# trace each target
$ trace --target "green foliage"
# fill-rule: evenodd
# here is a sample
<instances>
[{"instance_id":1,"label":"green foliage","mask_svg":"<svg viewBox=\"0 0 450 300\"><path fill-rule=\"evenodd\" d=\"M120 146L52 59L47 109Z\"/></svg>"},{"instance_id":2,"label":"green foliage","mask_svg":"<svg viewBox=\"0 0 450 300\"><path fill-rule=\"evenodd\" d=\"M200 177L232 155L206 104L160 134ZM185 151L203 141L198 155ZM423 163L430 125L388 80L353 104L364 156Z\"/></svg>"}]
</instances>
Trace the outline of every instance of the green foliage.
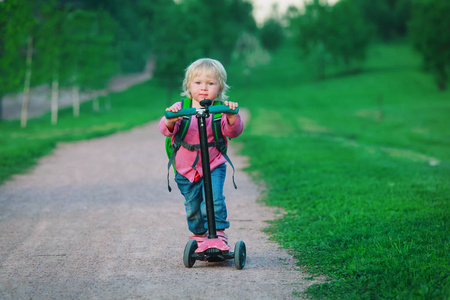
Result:
<instances>
[{"instance_id":1,"label":"green foliage","mask_svg":"<svg viewBox=\"0 0 450 300\"><path fill-rule=\"evenodd\" d=\"M416 49L421 53L426 70L430 71L434 76L436 83L441 90L445 90L448 84L450 68L450 36L448 33L450 29L450 20L448 17L450 13L450 2L445 0L417 0L413 2L413 16L410 25L410 31L412 39Z\"/></svg>"},{"instance_id":2,"label":"green foliage","mask_svg":"<svg viewBox=\"0 0 450 300\"><path fill-rule=\"evenodd\" d=\"M276 19L270 19L265 22L260 30L260 37L262 45L268 50L272 52L276 51L280 47L282 43L284 38L284 34L283 29L281 25Z\"/></svg>"},{"instance_id":3,"label":"green foliage","mask_svg":"<svg viewBox=\"0 0 450 300\"><path fill-rule=\"evenodd\" d=\"M332 36L329 39L330 51L335 60L344 63L345 66L349 67L353 61L361 61L365 59L366 52L369 40L369 32L363 20L359 15L359 13L350 0L341 0L333 6L330 18L329 34Z\"/></svg>"},{"instance_id":4,"label":"green foliage","mask_svg":"<svg viewBox=\"0 0 450 300\"><path fill-rule=\"evenodd\" d=\"M60 5L57 0L47 1L39 1L22 0L0 3L0 22L3 23L0 39L3 45L1 50L0 63L2 70L0 81L3 92L17 91L24 79L25 62L24 51L25 45L28 38L34 38L32 74L32 84L37 85L49 82L54 79L66 83L79 84L85 88L97 89L105 87L110 77L118 71L117 63L118 59L115 42L115 32L117 32L117 24L107 12L100 10L94 11L73 9L69 11L68 6Z\"/></svg>"},{"instance_id":5,"label":"green foliage","mask_svg":"<svg viewBox=\"0 0 450 300\"><path fill-rule=\"evenodd\" d=\"M201 0L209 9L208 17L206 22L210 27L211 33L208 42L209 44L214 45L207 53L208 56L217 58L225 63L229 62L237 40L243 31L254 32L256 31L256 24L252 15L252 5L248 2L241 0L222 0L213 2L206 0Z\"/></svg>"},{"instance_id":6,"label":"green foliage","mask_svg":"<svg viewBox=\"0 0 450 300\"><path fill-rule=\"evenodd\" d=\"M79 76L78 81L81 87L93 89L101 89L106 87L109 80L112 76L118 72L118 67L117 63L115 38L114 33L116 29L117 25L114 19L105 11L96 11L92 12L84 12L86 19L82 21L86 23L84 29L88 31L82 34L84 38L81 44L79 44L77 49L81 52L79 56L80 60L76 68L79 72Z\"/></svg>"},{"instance_id":7,"label":"green foliage","mask_svg":"<svg viewBox=\"0 0 450 300\"><path fill-rule=\"evenodd\" d=\"M189 36L188 41L200 48L202 53L206 56L214 58L219 60L226 64L229 62L237 40L243 31L256 32L256 24L252 15L252 5L248 2L241 0L219 0L215 1L201 0L189 0L181 2L179 7L181 15L185 18L189 25L189 33L183 32Z\"/></svg>"},{"instance_id":8,"label":"green foliage","mask_svg":"<svg viewBox=\"0 0 450 300\"><path fill-rule=\"evenodd\" d=\"M352 4L356 7L363 17L373 28L377 37L383 41L387 41L406 36L407 32L407 25L410 19L411 2L414 0L379 0L375 1L369 0L351 0Z\"/></svg>"},{"instance_id":9,"label":"green foliage","mask_svg":"<svg viewBox=\"0 0 450 300\"><path fill-rule=\"evenodd\" d=\"M35 21L32 11L32 3L28 0L19 0L15 1L10 1L0 2L0 91L0 99L8 92L14 92L20 89L23 85L25 69L25 59L26 47L28 39L31 35Z\"/></svg>"},{"instance_id":10,"label":"green foliage","mask_svg":"<svg viewBox=\"0 0 450 300\"><path fill-rule=\"evenodd\" d=\"M204 46L207 41L201 39L203 35L198 35L202 18L194 17L187 17L192 14L188 11L185 15L180 13L180 7L172 1L163 0L147 4L145 13L151 18L151 27L157 29L151 34L152 48L152 52L156 55L157 64L155 72L155 76L160 83L168 89L167 104L172 101L172 92L180 87L183 77L183 71L192 60L205 55ZM180 28L190 28L190 30L180 30ZM164 26L159 25L164 24Z\"/></svg>"},{"instance_id":11,"label":"green foliage","mask_svg":"<svg viewBox=\"0 0 450 300\"><path fill-rule=\"evenodd\" d=\"M297 43L303 55L310 58L314 61L316 72L318 78L324 78L327 66L330 64L342 64L348 71L352 68L354 64L363 61L365 57L369 40L369 31L355 6L348 0L341 0L333 6L315 1L306 5L304 14L299 16L291 21L292 30L295 35Z\"/></svg>"},{"instance_id":12,"label":"green foliage","mask_svg":"<svg viewBox=\"0 0 450 300\"><path fill-rule=\"evenodd\" d=\"M80 107L81 113L78 118L73 118L71 108L61 110L59 114L58 126L51 125L48 121L50 117L47 113L41 117L29 120L27 128L21 128L18 121L5 121L0 124L0 184L15 174L28 170L31 165L35 164L38 159L52 151L57 143L74 141L107 135L122 130L127 130L135 126L143 124L160 117L165 108L165 91L152 82L148 82L134 87L124 92L109 95L110 104L114 109L110 110L104 109L98 112L93 112L91 104L86 102ZM107 99L101 98L99 103L104 103Z\"/></svg>"},{"instance_id":13,"label":"green foliage","mask_svg":"<svg viewBox=\"0 0 450 300\"><path fill-rule=\"evenodd\" d=\"M118 3L116 11L120 15L112 14L120 25L117 31L116 35L118 50L120 54L120 69L123 73L142 72L145 65L146 65L150 50L149 44L148 27L147 28L148 21L141 16L141 12L137 5L123 5L123 1L115 1Z\"/></svg>"},{"instance_id":14,"label":"green foliage","mask_svg":"<svg viewBox=\"0 0 450 300\"><path fill-rule=\"evenodd\" d=\"M171 99L172 91L179 88L183 75L183 70L193 61L202 57L212 57L225 63L229 62L239 36L246 30L254 30L256 26L251 15L252 8L250 4L241 0L225 0L215 1L199 0L181 1L177 3L170 0L159 0L141 4L141 11L150 21L150 27L154 29L151 33L151 50L155 54L157 63L155 72L155 76L169 91L167 98Z\"/></svg>"},{"instance_id":15,"label":"green foliage","mask_svg":"<svg viewBox=\"0 0 450 300\"><path fill-rule=\"evenodd\" d=\"M142 14L141 3L146 4L153 1L138 0L128 1L125 6L124 1L116 0L83 0L74 2L74 5L82 3L80 9L87 10L104 10L110 14L117 24L116 30L112 33L115 37L120 67L120 71L125 73L140 72L142 71L146 63L150 49L149 48L149 32L153 32L153 28L149 28L149 20Z\"/></svg>"},{"instance_id":16,"label":"green foliage","mask_svg":"<svg viewBox=\"0 0 450 300\"><path fill-rule=\"evenodd\" d=\"M68 37L64 31L65 21L68 11L63 7L57 7L56 0L47 1L47 2L40 7L39 18L39 22L36 27L34 37L35 43L34 52L35 52L33 64L33 76L31 77L32 85L37 85L47 83L53 80L61 80L66 82L70 74L70 70L65 63L64 58L70 52L75 50L68 47Z\"/></svg>"},{"instance_id":17,"label":"green foliage","mask_svg":"<svg viewBox=\"0 0 450 300\"><path fill-rule=\"evenodd\" d=\"M231 57L238 39L245 32L256 32L256 25L252 15L252 4L242 0L222 0L213 2L204 0L181 1L165 0L148 1L144 0L134 0L126 5L118 0L45 1L41 0L19 0L0 2L0 48L0 56L2 95L6 92L16 91L24 78L25 60L23 56L25 43L30 38L34 40L32 72L32 86L48 83L53 80L63 85L74 85L86 89L104 89L112 76L120 72L143 72L149 57L155 57L157 61L155 75L169 91L169 98L172 91L179 87L184 68L195 59L206 56L213 57L226 63L231 61Z\"/></svg>"},{"instance_id":18,"label":"green foliage","mask_svg":"<svg viewBox=\"0 0 450 300\"><path fill-rule=\"evenodd\" d=\"M450 267L449 204L450 184L447 177L450 172L449 114L448 91L444 95L434 90L431 81L417 69L419 58L407 47L402 44L372 48L365 66L366 72L355 75L335 76L321 82L312 81L307 70L301 63L292 58L293 49L280 49L270 65L257 68L249 85L241 86L239 78L231 84L235 87L230 96L235 99L242 99L239 104L250 109L252 117L240 139L244 144L244 154L250 157L249 171L267 185L266 203L284 208L286 214L268 229L283 246L292 250L301 267L315 275L326 275L327 283L311 287L307 292L315 299L447 299L450 295L449 271Z\"/></svg>"}]
</instances>

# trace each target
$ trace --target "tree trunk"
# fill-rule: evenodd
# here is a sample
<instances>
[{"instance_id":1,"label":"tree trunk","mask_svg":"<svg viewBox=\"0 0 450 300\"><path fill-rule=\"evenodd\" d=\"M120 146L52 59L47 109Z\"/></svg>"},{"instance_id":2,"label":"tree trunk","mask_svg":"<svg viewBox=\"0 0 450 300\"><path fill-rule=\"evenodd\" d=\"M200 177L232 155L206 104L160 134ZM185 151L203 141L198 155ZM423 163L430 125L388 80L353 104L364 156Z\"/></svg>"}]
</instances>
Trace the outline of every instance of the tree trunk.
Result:
<instances>
[{"instance_id":1,"label":"tree trunk","mask_svg":"<svg viewBox=\"0 0 450 300\"><path fill-rule=\"evenodd\" d=\"M33 42L33 38L30 36L28 39L27 53L26 60L26 68L24 85L23 98L21 114L21 128L25 128L27 124L27 114L29 98L30 90L30 83L32 68L32 62Z\"/></svg>"},{"instance_id":2,"label":"tree trunk","mask_svg":"<svg viewBox=\"0 0 450 300\"><path fill-rule=\"evenodd\" d=\"M96 91L94 91L94 96L92 102L93 111L95 112L99 112L100 108L99 105L98 92Z\"/></svg>"},{"instance_id":3,"label":"tree trunk","mask_svg":"<svg viewBox=\"0 0 450 300\"><path fill-rule=\"evenodd\" d=\"M3 119L3 96L0 92L0 123Z\"/></svg>"},{"instance_id":4,"label":"tree trunk","mask_svg":"<svg viewBox=\"0 0 450 300\"><path fill-rule=\"evenodd\" d=\"M437 84L440 91L445 91L446 89L446 83L448 79L448 77L446 67L444 64L440 63L436 63L434 67L434 72L435 80Z\"/></svg>"},{"instance_id":5,"label":"tree trunk","mask_svg":"<svg viewBox=\"0 0 450 300\"><path fill-rule=\"evenodd\" d=\"M51 106L51 121L52 125L56 125L58 120L58 112L59 92L59 83L58 78L54 78L52 82L52 87Z\"/></svg>"},{"instance_id":6,"label":"tree trunk","mask_svg":"<svg viewBox=\"0 0 450 300\"><path fill-rule=\"evenodd\" d=\"M59 60L60 59L56 58L55 59L53 67L53 74L51 104L51 121L52 125L56 125L58 120L59 98L59 71L58 73L59 67Z\"/></svg>"},{"instance_id":7,"label":"tree trunk","mask_svg":"<svg viewBox=\"0 0 450 300\"><path fill-rule=\"evenodd\" d=\"M73 87L72 88L72 99L73 113L74 117L79 117L80 103L79 90L79 86L75 86Z\"/></svg>"},{"instance_id":8,"label":"tree trunk","mask_svg":"<svg viewBox=\"0 0 450 300\"><path fill-rule=\"evenodd\" d=\"M105 104L105 108L107 111L111 110L111 102L110 98L109 93L106 95Z\"/></svg>"}]
</instances>

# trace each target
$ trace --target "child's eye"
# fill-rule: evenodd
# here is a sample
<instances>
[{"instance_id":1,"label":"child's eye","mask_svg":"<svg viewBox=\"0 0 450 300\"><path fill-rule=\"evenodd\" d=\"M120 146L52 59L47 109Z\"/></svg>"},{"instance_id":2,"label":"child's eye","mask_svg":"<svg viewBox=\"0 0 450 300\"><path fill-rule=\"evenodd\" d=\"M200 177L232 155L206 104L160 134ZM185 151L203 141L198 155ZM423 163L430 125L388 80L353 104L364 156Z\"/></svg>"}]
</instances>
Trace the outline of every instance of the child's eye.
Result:
<instances>
[{"instance_id":1,"label":"child's eye","mask_svg":"<svg viewBox=\"0 0 450 300\"><path fill-rule=\"evenodd\" d=\"M207 83L212 86L213 85L215 84L212 82Z\"/></svg>"}]
</instances>

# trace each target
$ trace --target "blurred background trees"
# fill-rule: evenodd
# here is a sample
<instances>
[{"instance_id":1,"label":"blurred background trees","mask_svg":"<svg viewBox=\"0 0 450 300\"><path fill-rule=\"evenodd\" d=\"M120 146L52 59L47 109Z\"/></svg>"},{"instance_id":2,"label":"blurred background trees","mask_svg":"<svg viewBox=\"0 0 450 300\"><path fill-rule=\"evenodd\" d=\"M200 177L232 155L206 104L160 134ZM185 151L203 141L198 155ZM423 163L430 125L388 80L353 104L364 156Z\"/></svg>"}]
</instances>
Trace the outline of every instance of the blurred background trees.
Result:
<instances>
[{"instance_id":1,"label":"blurred background trees","mask_svg":"<svg viewBox=\"0 0 450 300\"><path fill-rule=\"evenodd\" d=\"M56 114L51 118L56 124L58 103L58 88L63 87L73 87L75 96L79 90L97 90L106 88L111 77L118 74L142 72L151 56L156 60L155 79L167 87L169 100L180 85L184 68L196 58L204 56L213 57L228 65L233 59L243 59L245 55L232 55L241 49L257 49L257 44L262 45L269 53L277 50L287 40L293 40L302 59L310 59L318 79L325 78L330 66L338 66L346 72L360 70L370 43L390 42L401 40L410 42L423 56L425 69L433 74L440 89L445 89L448 81L450 30L449 25L450 3L446 0L341 0L332 6L325 0L306 1L304 8L291 8L282 15L277 13L257 26L253 16L253 5L247 0L152 0L131 0L126 2L117 0L5 0L0 3L0 100L6 93L22 91L27 80L31 86L49 84L52 88L52 102ZM74 98L74 115L77 102Z\"/></svg>"},{"instance_id":2,"label":"blurred background trees","mask_svg":"<svg viewBox=\"0 0 450 300\"><path fill-rule=\"evenodd\" d=\"M27 48L30 44L28 61L30 86L48 84L52 86L52 106L55 112L51 122L56 123L58 106L58 88L72 86L76 90L98 90L106 88L111 77L118 74L135 73L142 72L150 56L156 58L155 78L168 88L168 97L172 97L174 89L179 88L184 68L192 61L202 56L214 57L226 63L230 62L237 40L244 31L256 35L257 27L252 15L252 4L242 0L220 0L212 2L205 0L175 1L169 0L133 0L125 2L116 0L55 0L45 1L21 0L9 0L0 2L0 33L1 99L6 93L18 92L22 89L27 66Z\"/></svg>"},{"instance_id":3,"label":"blurred background trees","mask_svg":"<svg viewBox=\"0 0 450 300\"><path fill-rule=\"evenodd\" d=\"M9 1L5 3L0 3L0 93L0 114L2 107L1 102L5 94L12 91L18 91L22 87L25 80L27 47L32 41L32 33L35 22L33 15L33 2L28 0L19 0L15 1Z\"/></svg>"},{"instance_id":4,"label":"blurred background trees","mask_svg":"<svg viewBox=\"0 0 450 300\"><path fill-rule=\"evenodd\" d=\"M342 0L331 6L318 0L305 5L304 13L292 18L291 22L296 42L303 56L312 57L316 66L316 73L318 78L325 78L326 67L331 64L339 65L343 65L346 71L349 71L355 63L363 61L365 57L370 37L369 32L369 28L365 23L355 5L349 0Z\"/></svg>"},{"instance_id":5,"label":"blurred background trees","mask_svg":"<svg viewBox=\"0 0 450 300\"><path fill-rule=\"evenodd\" d=\"M366 24L370 26L374 32L376 40L388 41L399 38L405 37L407 33L407 25L410 18L411 0L379 0L375 1L371 0L351 0L352 3L360 13Z\"/></svg>"},{"instance_id":6,"label":"blurred background trees","mask_svg":"<svg viewBox=\"0 0 450 300\"><path fill-rule=\"evenodd\" d=\"M445 90L447 86L449 78L450 68L450 2L446 0L424 1L426 0L415 0L414 2L411 21L409 22L412 41L415 48L421 53L425 70L431 72L434 76L435 82L441 90Z\"/></svg>"},{"instance_id":7,"label":"blurred background trees","mask_svg":"<svg viewBox=\"0 0 450 300\"><path fill-rule=\"evenodd\" d=\"M260 30L260 36L261 42L265 49L272 52L277 50L281 46L284 39L284 31L283 27L280 22L281 21L274 18L270 18L264 23Z\"/></svg>"},{"instance_id":8,"label":"blurred background trees","mask_svg":"<svg viewBox=\"0 0 450 300\"><path fill-rule=\"evenodd\" d=\"M290 24L289 28L299 49L303 59L308 58L314 61L317 78L324 78L326 74L326 67L334 65L343 65L346 71L357 70L361 62L363 62L370 43L404 42L408 43L418 51L423 59L424 69L432 74L439 89L445 90L449 81L450 58L450 17L450 1L443 0L341 0L331 7L326 1L318 0L307 1L303 11L294 9L288 10Z\"/></svg>"}]
</instances>

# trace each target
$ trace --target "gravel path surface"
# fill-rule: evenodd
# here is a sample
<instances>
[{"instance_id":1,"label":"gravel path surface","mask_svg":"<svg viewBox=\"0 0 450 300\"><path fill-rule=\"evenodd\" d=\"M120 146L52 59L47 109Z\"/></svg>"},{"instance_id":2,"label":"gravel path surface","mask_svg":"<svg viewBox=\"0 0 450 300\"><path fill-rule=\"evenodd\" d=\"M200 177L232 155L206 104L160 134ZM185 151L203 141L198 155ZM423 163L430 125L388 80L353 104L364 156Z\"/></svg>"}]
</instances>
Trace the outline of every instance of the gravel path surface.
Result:
<instances>
[{"instance_id":1,"label":"gravel path surface","mask_svg":"<svg viewBox=\"0 0 450 300\"><path fill-rule=\"evenodd\" d=\"M238 240L244 240L247 246L247 264L243 270L237 270L232 260L219 263L196 262L193 268L185 268L182 261L184 247L190 234L187 229L183 201L171 174L172 193L168 193L166 180L167 164L163 143L164 139L158 130L156 121L142 127L102 138L74 143L60 144L54 153L40 160L39 164L27 174L17 176L0 187L0 299L297 299L292 292L304 290L315 281L305 279L308 275L296 270L294 259L276 244L268 240L268 236L261 231L275 215L273 210L257 203L261 190L242 169L247 165L246 158L235 154L236 141L231 143L230 156L236 168L237 191L233 189L230 176L225 184L229 219L232 227L227 231L232 246Z\"/></svg>"}]
</instances>

